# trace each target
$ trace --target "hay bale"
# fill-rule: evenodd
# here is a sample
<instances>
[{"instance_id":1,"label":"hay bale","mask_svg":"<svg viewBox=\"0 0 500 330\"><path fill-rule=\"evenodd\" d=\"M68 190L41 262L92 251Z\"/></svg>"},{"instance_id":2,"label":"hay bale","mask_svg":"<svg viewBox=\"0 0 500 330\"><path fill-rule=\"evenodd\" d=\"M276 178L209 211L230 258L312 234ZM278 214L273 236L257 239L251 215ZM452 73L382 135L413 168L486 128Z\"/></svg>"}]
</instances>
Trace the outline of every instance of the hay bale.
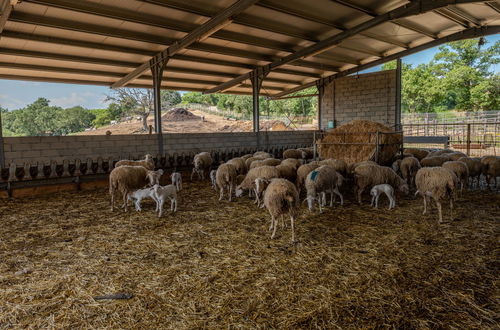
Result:
<instances>
[{"instance_id":1,"label":"hay bale","mask_svg":"<svg viewBox=\"0 0 500 330\"><path fill-rule=\"evenodd\" d=\"M402 136L399 134L382 134L385 133L395 133L394 130L378 122L363 120L355 120L328 132L322 139L317 141L318 145L318 151L321 158L325 159L329 158L342 159L348 163L354 163L369 160L375 161L378 158L378 164L390 164L399 150L402 143ZM378 157L376 154L377 149L376 145L377 137L377 132L379 132L379 141L380 145Z\"/></svg>"}]
</instances>

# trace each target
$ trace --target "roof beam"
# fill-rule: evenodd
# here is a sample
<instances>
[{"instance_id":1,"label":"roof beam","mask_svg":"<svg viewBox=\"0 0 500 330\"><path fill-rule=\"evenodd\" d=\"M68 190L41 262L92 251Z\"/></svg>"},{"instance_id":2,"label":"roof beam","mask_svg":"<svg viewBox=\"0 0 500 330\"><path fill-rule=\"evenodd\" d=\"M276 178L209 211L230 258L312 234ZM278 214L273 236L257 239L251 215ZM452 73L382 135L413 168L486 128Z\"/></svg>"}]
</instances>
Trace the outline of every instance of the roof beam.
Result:
<instances>
[{"instance_id":1,"label":"roof beam","mask_svg":"<svg viewBox=\"0 0 500 330\"><path fill-rule=\"evenodd\" d=\"M456 7L453 7L449 6L451 7L444 9L448 11L449 11L458 16L467 22L472 26L476 26L477 27L481 26L481 22L479 21L474 17L470 15Z\"/></svg>"},{"instance_id":2,"label":"roof beam","mask_svg":"<svg viewBox=\"0 0 500 330\"><path fill-rule=\"evenodd\" d=\"M142 49L118 46L63 38L48 36L31 34L7 30L4 30L2 34L4 38L34 41L54 44L71 46L92 49L99 49L113 52L133 54L152 57L156 52ZM181 54L175 54L172 59L183 61L210 64L220 66L251 69L255 66L249 64L201 57ZM312 73L294 70L283 69L279 69L274 72L283 74L301 76L311 78L320 78L320 75Z\"/></svg>"},{"instance_id":3,"label":"roof beam","mask_svg":"<svg viewBox=\"0 0 500 330\"><path fill-rule=\"evenodd\" d=\"M470 27L468 23L457 17L457 16L450 12L446 10L444 9L446 8L442 8L440 9L434 10L435 13L459 25L463 27L468 28Z\"/></svg>"},{"instance_id":4,"label":"roof beam","mask_svg":"<svg viewBox=\"0 0 500 330\"><path fill-rule=\"evenodd\" d=\"M500 26L484 26L482 27L475 27L455 33L409 49L404 51L387 56L381 59L370 62L359 66L355 68L349 69L322 79L325 83L329 83L338 78L346 76L381 64L422 51L426 49L438 46L445 43L465 39L473 38L500 33ZM283 96L317 85L318 81L314 81L295 88L293 88L284 92L273 95L271 99L280 98Z\"/></svg>"},{"instance_id":5,"label":"roof beam","mask_svg":"<svg viewBox=\"0 0 500 330\"><path fill-rule=\"evenodd\" d=\"M18 0L0 0L0 39L2 36L2 32L10 15L12 11L14 6L18 4Z\"/></svg>"},{"instance_id":6,"label":"roof beam","mask_svg":"<svg viewBox=\"0 0 500 330\"><path fill-rule=\"evenodd\" d=\"M498 13L500 13L500 4L496 1L490 1L486 2L486 4L487 5Z\"/></svg>"},{"instance_id":7,"label":"roof beam","mask_svg":"<svg viewBox=\"0 0 500 330\"><path fill-rule=\"evenodd\" d=\"M43 16L15 12L11 16L10 21L26 24L35 25L40 25L58 29L75 31L84 33L97 34L105 36L156 44L161 45L170 44L176 41L170 38L165 38L153 35L137 32L123 30L115 28L104 27L98 25L81 23L67 20L43 17ZM277 58L253 52L243 51L238 49L203 43L196 43L188 46L187 48L192 50L217 53L223 55L268 62L271 62ZM310 61L295 61L292 65L301 67L334 72L338 72L339 68L334 66L317 63ZM330 56L329 59L342 62L346 59L336 59ZM351 64L357 64L356 62Z\"/></svg>"},{"instance_id":8,"label":"roof beam","mask_svg":"<svg viewBox=\"0 0 500 330\"><path fill-rule=\"evenodd\" d=\"M271 63L261 67L264 72L269 72L281 66L303 58L313 56L334 47L346 39L369 29L392 20L415 15L436 9L453 3L462 2L480 2L478 1L452 0L418 0L402 6L373 18L349 29L341 33L328 38ZM214 93L222 90L226 90L232 86L236 85L249 78L250 71L238 77L206 91L204 93Z\"/></svg>"}]
</instances>

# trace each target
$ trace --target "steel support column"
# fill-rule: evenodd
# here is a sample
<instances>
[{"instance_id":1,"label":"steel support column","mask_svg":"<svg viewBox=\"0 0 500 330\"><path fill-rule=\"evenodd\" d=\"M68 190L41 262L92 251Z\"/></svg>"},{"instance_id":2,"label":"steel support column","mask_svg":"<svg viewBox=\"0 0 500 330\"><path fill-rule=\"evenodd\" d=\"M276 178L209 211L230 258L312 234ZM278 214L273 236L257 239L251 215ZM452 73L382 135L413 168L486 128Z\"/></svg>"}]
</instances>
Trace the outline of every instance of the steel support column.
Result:
<instances>
[{"instance_id":1,"label":"steel support column","mask_svg":"<svg viewBox=\"0 0 500 330\"><path fill-rule=\"evenodd\" d=\"M5 161L4 144L3 132L2 121L2 114L0 111L0 169L3 168L5 168Z\"/></svg>"},{"instance_id":2,"label":"steel support column","mask_svg":"<svg viewBox=\"0 0 500 330\"><path fill-rule=\"evenodd\" d=\"M167 60L158 61L156 59L150 61L151 66L150 67L152 73L153 79L153 85L154 107L154 114L155 132L158 138L158 150L160 155L163 155L163 141L162 130L161 107L161 94L160 96L161 89L161 85L163 74L163 70L166 64Z\"/></svg>"},{"instance_id":3,"label":"steel support column","mask_svg":"<svg viewBox=\"0 0 500 330\"><path fill-rule=\"evenodd\" d=\"M257 68L250 73L250 78L252 86L253 110L253 131L258 133L260 130L260 115L259 96L263 81L267 75L268 71L261 68Z\"/></svg>"},{"instance_id":4,"label":"steel support column","mask_svg":"<svg viewBox=\"0 0 500 330\"><path fill-rule=\"evenodd\" d=\"M323 104L325 88L325 83L323 79L318 79L320 80L316 81L316 85L318 93L318 108L317 106L318 112L317 116L318 122L318 129L322 131L322 113L324 109Z\"/></svg>"},{"instance_id":5,"label":"steel support column","mask_svg":"<svg viewBox=\"0 0 500 330\"><path fill-rule=\"evenodd\" d=\"M401 58L397 59L396 75L396 79L395 108L395 129L396 131L400 131L402 127L401 124L401 100L402 78L402 62Z\"/></svg>"}]
</instances>

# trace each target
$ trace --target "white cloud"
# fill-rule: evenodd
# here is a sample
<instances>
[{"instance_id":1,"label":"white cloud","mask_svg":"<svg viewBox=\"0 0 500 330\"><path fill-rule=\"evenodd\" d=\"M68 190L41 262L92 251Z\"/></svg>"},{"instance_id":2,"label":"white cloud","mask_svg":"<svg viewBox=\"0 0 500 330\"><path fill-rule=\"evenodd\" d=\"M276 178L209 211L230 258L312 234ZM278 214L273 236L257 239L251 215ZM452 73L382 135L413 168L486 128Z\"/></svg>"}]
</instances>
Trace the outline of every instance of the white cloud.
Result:
<instances>
[{"instance_id":1,"label":"white cloud","mask_svg":"<svg viewBox=\"0 0 500 330\"><path fill-rule=\"evenodd\" d=\"M14 98L7 94L0 94L0 106L1 106L10 110L17 109L22 107L27 103L23 101L15 98Z\"/></svg>"},{"instance_id":2,"label":"white cloud","mask_svg":"<svg viewBox=\"0 0 500 330\"><path fill-rule=\"evenodd\" d=\"M51 105L66 108L80 105L83 106L88 102L88 97L91 96L89 92L81 93L72 92L67 96L57 97L50 100L51 101Z\"/></svg>"}]
</instances>

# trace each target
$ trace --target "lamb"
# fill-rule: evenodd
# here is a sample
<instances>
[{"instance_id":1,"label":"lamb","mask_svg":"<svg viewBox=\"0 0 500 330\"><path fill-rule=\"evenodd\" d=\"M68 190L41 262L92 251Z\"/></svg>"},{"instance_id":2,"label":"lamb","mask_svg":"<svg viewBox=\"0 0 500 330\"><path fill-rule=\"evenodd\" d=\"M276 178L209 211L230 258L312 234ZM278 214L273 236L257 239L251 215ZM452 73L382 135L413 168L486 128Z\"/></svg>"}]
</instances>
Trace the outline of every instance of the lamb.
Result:
<instances>
[{"instance_id":1,"label":"lamb","mask_svg":"<svg viewBox=\"0 0 500 330\"><path fill-rule=\"evenodd\" d=\"M498 185L497 181L497 177L500 176L500 157L498 156L485 156L481 158L481 162L483 165L483 174L486 178L487 185L491 190L490 182L491 184L492 178L494 181L494 187L496 188Z\"/></svg>"},{"instance_id":2,"label":"lamb","mask_svg":"<svg viewBox=\"0 0 500 330\"><path fill-rule=\"evenodd\" d=\"M287 165L286 165L281 164L276 166L279 172L279 177L282 178L286 179L292 182L295 182L297 177L297 172L295 168Z\"/></svg>"},{"instance_id":3,"label":"lamb","mask_svg":"<svg viewBox=\"0 0 500 330\"><path fill-rule=\"evenodd\" d=\"M408 184L391 169L388 167L376 165L364 164L366 165L361 165L355 168L354 172L355 182L355 194L357 195L359 204L363 203L361 197L364 190L368 187L372 187L379 184L389 184L405 195L409 193L409 189Z\"/></svg>"},{"instance_id":4,"label":"lamb","mask_svg":"<svg viewBox=\"0 0 500 330\"><path fill-rule=\"evenodd\" d=\"M469 172L470 183L470 187L472 187L474 182L474 178L478 179L477 180L477 186L479 187L480 176L482 173L483 169L483 165L480 160L481 159L475 158L471 158L467 156L466 157L462 157L457 160L463 162L467 165Z\"/></svg>"},{"instance_id":5,"label":"lamb","mask_svg":"<svg viewBox=\"0 0 500 330\"><path fill-rule=\"evenodd\" d=\"M223 199L224 191L227 188L229 196L229 201L231 201L233 192L236 185L237 169L233 164L226 163L219 166L216 173L216 183L220 191L219 201Z\"/></svg>"},{"instance_id":6,"label":"lamb","mask_svg":"<svg viewBox=\"0 0 500 330\"><path fill-rule=\"evenodd\" d=\"M211 170L210 173L210 178L212 186L213 189L217 191L216 176L216 174L217 170Z\"/></svg>"},{"instance_id":7,"label":"lamb","mask_svg":"<svg viewBox=\"0 0 500 330\"><path fill-rule=\"evenodd\" d=\"M429 156L425 158L423 158L420 162L421 167L433 167L442 166L443 163L450 160L446 155L441 156L439 155L437 156Z\"/></svg>"},{"instance_id":8,"label":"lamb","mask_svg":"<svg viewBox=\"0 0 500 330\"><path fill-rule=\"evenodd\" d=\"M259 157L264 159L267 158L273 158L273 156L269 153L262 151L258 151L253 154L254 157Z\"/></svg>"},{"instance_id":9,"label":"lamb","mask_svg":"<svg viewBox=\"0 0 500 330\"><path fill-rule=\"evenodd\" d=\"M211 155L207 152L202 152L200 153L195 155L193 161L194 167L191 174L191 180L193 180L193 177L195 173L196 173L201 180L204 180L205 176L205 172L209 169L213 162Z\"/></svg>"},{"instance_id":10,"label":"lamb","mask_svg":"<svg viewBox=\"0 0 500 330\"><path fill-rule=\"evenodd\" d=\"M161 218L163 214L163 205L167 198L171 200L171 211L176 212L177 210L177 187L171 184L166 186L161 186L157 184L153 187L157 201L157 207L156 211L159 211L158 217Z\"/></svg>"},{"instance_id":11,"label":"lamb","mask_svg":"<svg viewBox=\"0 0 500 330\"><path fill-rule=\"evenodd\" d=\"M418 171L421 167L420 163L416 157L406 157L401 160L400 169L401 175L410 187L414 186L414 182L415 176Z\"/></svg>"},{"instance_id":12,"label":"lamb","mask_svg":"<svg viewBox=\"0 0 500 330\"><path fill-rule=\"evenodd\" d=\"M271 225L269 230L273 230L271 237L272 240L275 236L278 223L277 217L281 216L282 220L282 227L284 227L284 221L283 217L287 212L290 216L292 235L292 242L295 242L294 229L294 223L295 219L298 214L299 202L299 197L298 192L294 184L287 180L279 178L280 179L272 179L267 188L264 195L264 204L271 216Z\"/></svg>"},{"instance_id":13,"label":"lamb","mask_svg":"<svg viewBox=\"0 0 500 330\"><path fill-rule=\"evenodd\" d=\"M265 165L272 166L276 166L281 164L281 160L272 158L265 158L267 159L260 160L256 160L252 162L249 169L256 168L254 167L267 166Z\"/></svg>"},{"instance_id":14,"label":"lamb","mask_svg":"<svg viewBox=\"0 0 500 330\"><path fill-rule=\"evenodd\" d=\"M458 182L457 176L449 169L441 167L428 167L418 170L415 180L417 190L416 195L420 195L423 197L424 207L423 215L427 210L427 201L429 197L432 197L435 201L437 205L439 215L439 219L438 223L442 223L442 213L441 200L447 196L450 200L450 210L453 211L453 200L455 199ZM453 216L451 216L452 220Z\"/></svg>"},{"instance_id":15,"label":"lamb","mask_svg":"<svg viewBox=\"0 0 500 330\"><path fill-rule=\"evenodd\" d=\"M421 160L429 155L429 151L424 149L416 148L406 148L405 150L404 148L404 153L408 153L412 155L420 161Z\"/></svg>"},{"instance_id":16,"label":"lamb","mask_svg":"<svg viewBox=\"0 0 500 330\"><path fill-rule=\"evenodd\" d=\"M302 154L303 154L301 150L295 149L288 149L283 152L283 159L290 159L288 158L295 159L301 159L303 158Z\"/></svg>"},{"instance_id":17,"label":"lamb","mask_svg":"<svg viewBox=\"0 0 500 330\"><path fill-rule=\"evenodd\" d=\"M179 191L182 189L182 178L181 173L177 172L173 172L171 175L171 180L172 184L176 186L178 192Z\"/></svg>"},{"instance_id":18,"label":"lamb","mask_svg":"<svg viewBox=\"0 0 500 330\"><path fill-rule=\"evenodd\" d=\"M347 174L347 168L348 166L346 162L345 161L341 159L337 159L329 158L330 159L321 160L319 163L319 164L324 165L328 165L333 167L336 171L344 176Z\"/></svg>"},{"instance_id":19,"label":"lamb","mask_svg":"<svg viewBox=\"0 0 500 330\"><path fill-rule=\"evenodd\" d=\"M122 166L128 165L129 166L142 166L147 169L153 171L155 168L154 160L153 158L150 154L146 154L144 159L136 161L132 160L122 160L118 161L115 165L115 168Z\"/></svg>"},{"instance_id":20,"label":"lamb","mask_svg":"<svg viewBox=\"0 0 500 330\"><path fill-rule=\"evenodd\" d=\"M469 173L466 163L457 161L448 161L444 163L443 163L442 167L451 170L457 177L460 183L461 188L460 189L460 193L463 193L463 190L466 185L468 181Z\"/></svg>"},{"instance_id":21,"label":"lamb","mask_svg":"<svg viewBox=\"0 0 500 330\"><path fill-rule=\"evenodd\" d=\"M372 196L371 207L376 206L374 207L378 208L378 202L379 198L382 193L385 193L389 200L389 209L394 208L396 204L395 198L394 195L394 190L392 186L388 184L380 184L375 186L371 188L370 195Z\"/></svg>"},{"instance_id":22,"label":"lamb","mask_svg":"<svg viewBox=\"0 0 500 330\"><path fill-rule=\"evenodd\" d=\"M300 195L301 188L303 187L303 186L307 176L309 173L319 167L320 165L316 163L309 163L300 166L297 171L297 176L296 183L297 189Z\"/></svg>"},{"instance_id":23,"label":"lamb","mask_svg":"<svg viewBox=\"0 0 500 330\"><path fill-rule=\"evenodd\" d=\"M128 193L127 198L128 201L130 201L134 202L135 207L136 211L141 211L141 203L142 199L149 198L153 199L156 203L158 206L158 202L155 195L154 190L152 187L147 187L149 188L139 189Z\"/></svg>"},{"instance_id":24,"label":"lamb","mask_svg":"<svg viewBox=\"0 0 500 330\"><path fill-rule=\"evenodd\" d=\"M234 158L230 160L226 163L234 165L238 174L245 174L247 173L247 169L245 161L243 158Z\"/></svg>"},{"instance_id":25,"label":"lamb","mask_svg":"<svg viewBox=\"0 0 500 330\"><path fill-rule=\"evenodd\" d=\"M255 179L259 178L268 179L279 178L279 171L273 166L263 166L254 168L249 171L246 176L242 183L236 187L236 197L241 197L244 190L255 191ZM259 195L257 193L255 203L258 203L259 199Z\"/></svg>"},{"instance_id":26,"label":"lamb","mask_svg":"<svg viewBox=\"0 0 500 330\"><path fill-rule=\"evenodd\" d=\"M114 211L114 206L115 194L118 189L123 197L123 207L127 213L127 197L130 192L145 187L147 184L154 185L158 183L160 178L163 174L163 170L152 171L147 169L142 166L134 166L124 165L114 168L111 172L109 178L109 190L111 197L111 211Z\"/></svg>"},{"instance_id":27,"label":"lamb","mask_svg":"<svg viewBox=\"0 0 500 330\"><path fill-rule=\"evenodd\" d=\"M299 159L292 158L288 158L281 161L281 165L285 165L293 168L296 170L303 164L303 160Z\"/></svg>"},{"instance_id":28,"label":"lamb","mask_svg":"<svg viewBox=\"0 0 500 330\"><path fill-rule=\"evenodd\" d=\"M333 206L333 192L341 198L341 205L343 205L343 195L338 191L339 183L339 175L332 166L324 165L310 172L306 178L305 182L305 186L307 193L307 197L308 207L311 212L314 208L314 201L318 200L319 204L320 213L322 213L322 200L325 200L326 191L331 193L330 206ZM323 195L323 199L317 199L319 195Z\"/></svg>"}]
</instances>

